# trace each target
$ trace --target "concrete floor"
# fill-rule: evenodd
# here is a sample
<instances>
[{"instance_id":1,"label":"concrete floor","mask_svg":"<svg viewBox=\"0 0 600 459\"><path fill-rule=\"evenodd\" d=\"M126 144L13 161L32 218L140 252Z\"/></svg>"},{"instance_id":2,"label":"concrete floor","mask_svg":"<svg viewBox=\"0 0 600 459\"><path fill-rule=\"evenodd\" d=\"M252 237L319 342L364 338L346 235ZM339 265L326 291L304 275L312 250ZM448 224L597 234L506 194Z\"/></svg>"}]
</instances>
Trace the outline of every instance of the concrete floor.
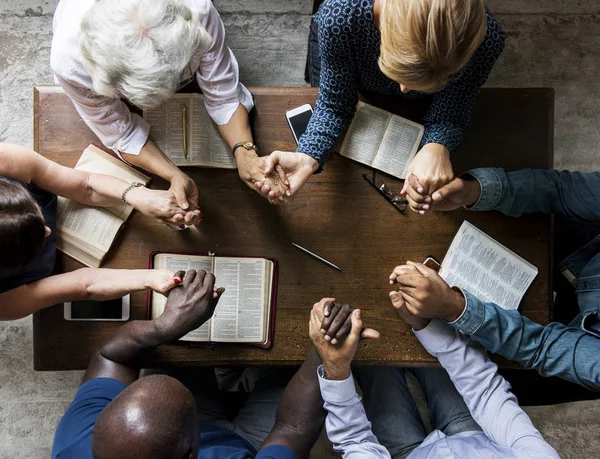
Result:
<instances>
[{"instance_id":1,"label":"concrete floor","mask_svg":"<svg viewBox=\"0 0 600 459\"><path fill-rule=\"evenodd\" d=\"M488 0L487 5L495 13L507 34L506 48L488 82L488 86L523 87L547 86L556 88L555 166L560 168L584 170L600 170L596 149L600 141L600 130L596 127L600 116L600 4L595 0ZM80 372L36 373L32 371L32 342L31 319L0 324L0 459L42 458L49 456L54 430L60 417L71 400L80 379ZM302 85L307 32L310 19L312 0L214 0L226 24L230 44L239 61L243 81L248 85ZM0 0L0 140L32 146L32 85L52 82L49 61L52 15L58 0ZM579 402L557 406L528 408L527 412L548 441L566 458L597 458L600 450L600 402Z\"/></svg>"}]
</instances>

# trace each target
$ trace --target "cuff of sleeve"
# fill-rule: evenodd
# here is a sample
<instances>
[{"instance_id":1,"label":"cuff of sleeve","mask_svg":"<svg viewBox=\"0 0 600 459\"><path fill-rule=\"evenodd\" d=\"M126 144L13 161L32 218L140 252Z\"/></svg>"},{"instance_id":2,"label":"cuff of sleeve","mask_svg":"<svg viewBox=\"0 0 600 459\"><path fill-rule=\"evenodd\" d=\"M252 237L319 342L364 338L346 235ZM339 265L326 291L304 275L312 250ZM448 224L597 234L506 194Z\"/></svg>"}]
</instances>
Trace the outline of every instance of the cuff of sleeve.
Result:
<instances>
[{"instance_id":1,"label":"cuff of sleeve","mask_svg":"<svg viewBox=\"0 0 600 459\"><path fill-rule=\"evenodd\" d=\"M218 127L228 123L240 104L244 106L249 113L254 106L252 94L249 91L241 82L238 89L237 98L234 96L224 101L219 101L217 105L207 103L207 99L205 97L205 106L208 114Z\"/></svg>"},{"instance_id":2,"label":"cuff of sleeve","mask_svg":"<svg viewBox=\"0 0 600 459\"><path fill-rule=\"evenodd\" d=\"M502 181L496 169L490 168L481 168L468 171L468 174L478 180L481 186L481 194L479 200L473 206L469 207L469 210L478 211L486 211L495 208L499 201L502 194Z\"/></svg>"},{"instance_id":3,"label":"cuff of sleeve","mask_svg":"<svg viewBox=\"0 0 600 459\"><path fill-rule=\"evenodd\" d=\"M324 369L322 364L317 370L322 397L325 402L338 405L343 404L353 399L357 395L353 377L352 374L345 380L329 380L324 377Z\"/></svg>"},{"instance_id":4,"label":"cuff of sleeve","mask_svg":"<svg viewBox=\"0 0 600 459\"><path fill-rule=\"evenodd\" d=\"M135 127L130 136L119 140L113 148L114 151L123 159L121 153L126 153L132 155L139 155L142 149L145 145L149 137L150 127L149 123L137 114L132 114L133 122L135 123Z\"/></svg>"},{"instance_id":5,"label":"cuff of sleeve","mask_svg":"<svg viewBox=\"0 0 600 459\"><path fill-rule=\"evenodd\" d=\"M451 154L458 148L463 135L462 130L452 125L446 124L441 124L439 125L426 125L425 130L420 147L422 147L430 143L435 143L440 144L446 147Z\"/></svg>"},{"instance_id":6,"label":"cuff of sleeve","mask_svg":"<svg viewBox=\"0 0 600 459\"><path fill-rule=\"evenodd\" d=\"M434 318L426 327L418 331L413 329L413 332L423 346L430 354L435 355L438 351L446 350L455 339L455 331L443 321Z\"/></svg>"},{"instance_id":7,"label":"cuff of sleeve","mask_svg":"<svg viewBox=\"0 0 600 459\"><path fill-rule=\"evenodd\" d=\"M471 335L477 332L485 320L485 307L484 303L464 289L463 292L466 299L466 305L462 315L455 321L450 324L467 335Z\"/></svg>"}]
</instances>

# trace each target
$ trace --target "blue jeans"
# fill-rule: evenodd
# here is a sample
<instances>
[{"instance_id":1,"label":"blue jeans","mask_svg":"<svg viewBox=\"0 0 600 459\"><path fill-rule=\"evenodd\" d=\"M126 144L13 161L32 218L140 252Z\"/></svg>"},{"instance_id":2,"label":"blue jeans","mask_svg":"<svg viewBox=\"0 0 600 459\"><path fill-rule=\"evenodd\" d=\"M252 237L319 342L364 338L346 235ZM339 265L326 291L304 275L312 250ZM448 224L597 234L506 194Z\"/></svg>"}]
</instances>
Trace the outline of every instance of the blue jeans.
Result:
<instances>
[{"instance_id":1,"label":"blue jeans","mask_svg":"<svg viewBox=\"0 0 600 459\"><path fill-rule=\"evenodd\" d=\"M534 369L544 376L558 376L593 390L600 390L600 319L600 235L565 259L563 263L577 280L576 289L579 314L568 326L558 323L552 323L544 327L525 318L516 311L506 311L491 303L484 303L467 292L467 306L462 317L453 325L493 352L518 362L525 367ZM600 173L586 173L546 170L525 170L507 173L502 169L488 169L468 171L480 182L482 188L481 199L471 208L478 211L497 210L507 215L517 217L525 213L541 212L559 215L579 224L596 224L600 222Z\"/></svg>"},{"instance_id":2,"label":"blue jeans","mask_svg":"<svg viewBox=\"0 0 600 459\"><path fill-rule=\"evenodd\" d=\"M415 375L426 397L432 427L450 436L463 432L482 430L473 419L462 397L457 391L445 370L440 368L418 368L407 370L395 367L359 367L353 369L353 373L362 391L366 414L372 425L373 432L379 441L389 451L392 459L404 459L428 437L424 425L414 401L408 389L405 372L409 371Z\"/></svg>"},{"instance_id":3,"label":"blue jeans","mask_svg":"<svg viewBox=\"0 0 600 459\"><path fill-rule=\"evenodd\" d=\"M319 87L320 83L321 61L319 53L318 30L318 26L314 19L311 22L309 34L307 53L307 67L308 83L313 87Z\"/></svg>"}]
</instances>

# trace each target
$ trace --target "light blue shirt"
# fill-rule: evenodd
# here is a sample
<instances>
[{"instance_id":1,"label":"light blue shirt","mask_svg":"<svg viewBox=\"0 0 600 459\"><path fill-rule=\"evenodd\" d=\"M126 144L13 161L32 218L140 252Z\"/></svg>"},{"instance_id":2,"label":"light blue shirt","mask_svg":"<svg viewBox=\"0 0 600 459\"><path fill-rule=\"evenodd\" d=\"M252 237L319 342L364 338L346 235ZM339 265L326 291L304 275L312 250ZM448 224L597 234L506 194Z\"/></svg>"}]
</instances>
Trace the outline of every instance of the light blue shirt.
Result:
<instances>
[{"instance_id":1,"label":"light blue shirt","mask_svg":"<svg viewBox=\"0 0 600 459\"><path fill-rule=\"evenodd\" d=\"M407 459L456 458L560 458L557 452L546 443L527 415L519 406L515 397L510 391L510 385L497 371L497 365L491 361L483 349L460 332L441 321L433 320L424 330L414 332L425 349L439 360L463 398L474 419L482 428L484 432L466 432L448 437L439 430L435 430L409 455ZM332 381L324 378L323 368L319 367L318 373L324 407L327 411L326 426L328 436L336 451L342 454L344 459L390 458L390 454L377 440L373 434L359 395L356 392L352 376L343 381Z\"/></svg>"}]
</instances>

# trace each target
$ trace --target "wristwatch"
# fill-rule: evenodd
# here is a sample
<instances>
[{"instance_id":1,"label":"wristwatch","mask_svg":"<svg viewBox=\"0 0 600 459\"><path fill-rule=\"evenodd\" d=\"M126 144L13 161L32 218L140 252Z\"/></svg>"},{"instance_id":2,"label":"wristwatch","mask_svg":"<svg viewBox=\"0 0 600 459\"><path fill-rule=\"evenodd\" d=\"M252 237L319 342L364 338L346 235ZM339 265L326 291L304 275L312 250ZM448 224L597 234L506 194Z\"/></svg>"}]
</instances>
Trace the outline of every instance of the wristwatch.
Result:
<instances>
[{"instance_id":1,"label":"wristwatch","mask_svg":"<svg viewBox=\"0 0 600 459\"><path fill-rule=\"evenodd\" d=\"M242 147L246 149L247 150L254 150L258 155L258 150L257 146L253 143L249 141L244 141L246 142L239 142L235 144L232 148L232 154L235 155L235 152L237 148Z\"/></svg>"}]
</instances>

